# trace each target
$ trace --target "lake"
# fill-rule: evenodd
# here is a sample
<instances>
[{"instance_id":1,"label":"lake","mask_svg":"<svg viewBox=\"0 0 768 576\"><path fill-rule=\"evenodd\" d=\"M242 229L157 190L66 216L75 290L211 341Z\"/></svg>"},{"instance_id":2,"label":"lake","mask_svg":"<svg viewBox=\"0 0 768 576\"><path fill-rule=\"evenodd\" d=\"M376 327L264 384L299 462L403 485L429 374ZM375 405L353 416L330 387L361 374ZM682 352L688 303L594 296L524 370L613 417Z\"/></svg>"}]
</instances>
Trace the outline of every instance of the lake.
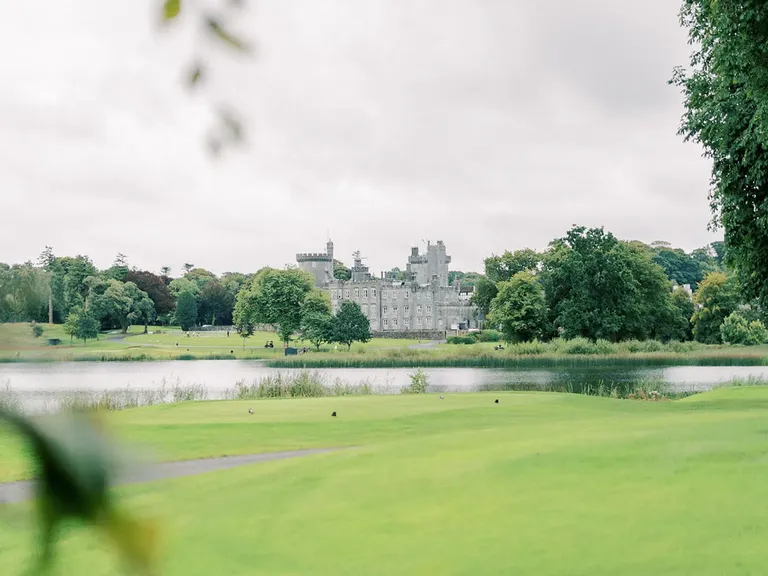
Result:
<instances>
[{"instance_id":1,"label":"lake","mask_svg":"<svg viewBox=\"0 0 768 576\"><path fill-rule=\"evenodd\" d=\"M209 399L220 399L240 381L249 383L277 373L288 374L301 370L270 368L256 361L215 360L211 361L34 363L0 364L0 392L8 388L26 403L44 406L56 403L56 398L71 392L129 389L138 390L159 389L164 386L196 384L205 387ZM525 369L451 368L432 368L424 370L428 375L430 392L454 392L552 389L568 385L577 391L586 384L628 384L644 380L664 381L674 391L702 391L736 378L755 378L768 379L768 366L692 366L664 367L588 366ZM312 370L329 383L340 381L350 384L367 383L377 391L394 393L410 383L409 375L415 370L408 368L344 368Z\"/></svg>"}]
</instances>

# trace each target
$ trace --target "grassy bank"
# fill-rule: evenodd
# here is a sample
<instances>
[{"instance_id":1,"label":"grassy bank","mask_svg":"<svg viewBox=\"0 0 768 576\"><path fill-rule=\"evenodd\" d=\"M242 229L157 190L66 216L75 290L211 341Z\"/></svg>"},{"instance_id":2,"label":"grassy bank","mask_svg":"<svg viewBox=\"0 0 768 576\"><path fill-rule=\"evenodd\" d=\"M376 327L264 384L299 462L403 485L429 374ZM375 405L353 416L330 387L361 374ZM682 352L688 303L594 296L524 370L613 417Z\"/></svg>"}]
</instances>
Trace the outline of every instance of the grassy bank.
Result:
<instances>
[{"instance_id":1,"label":"grassy bank","mask_svg":"<svg viewBox=\"0 0 768 576\"><path fill-rule=\"evenodd\" d=\"M245 341L236 334L217 331L199 332L183 332L177 328L150 328L146 335L143 326L132 326L126 335L116 331L100 334L98 339L90 340L86 343L74 341L64 333L61 325L42 325L44 332L42 338L34 338L29 324L0 324L0 362L117 361L208 360L228 359L259 360L283 357L283 346L276 334L271 332L257 332ZM366 344L357 343L352 346L352 353L361 353L402 349L418 344L418 339L374 339ZM333 347L325 347L324 355L333 355L339 352ZM292 346L312 348L308 342L295 341ZM59 345L49 345L49 339L60 339ZM266 348L265 343L272 341L274 348Z\"/></svg>"},{"instance_id":2,"label":"grassy bank","mask_svg":"<svg viewBox=\"0 0 768 576\"><path fill-rule=\"evenodd\" d=\"M406 368L411 367L518 368L586 366L674 366L678 365L705 366L755 366L768 365L768 348L743 349L711 346L686 353L667 352L572 355L561 353L552 353L536 355L519 355L509 351L490 352L479 350L463 350L459 352L420 350L389 351L385 353L347 354L332 355L309 354L298 357L283 357L266 360L267 366L282 368Z\"/></svg>"},{"instance_id":3,"label":"grassy bank","mask_svg":"<svg viewBox=\"0 0 768 576\"><path fill-rule=\"evenodd\" d=\"M200 402L110 413L108 421L121 437L163 457L184 458L324 446L355 446L339 452L263 464L121 489L121 494L139 511L161 516L168 536L163 575L261 574L392 574L681 575L762 574L768 560L766 516L768 512L764 423L768 413L768 388L749 386L726 388L675 402L633 402L584 396L528 393L400 396L369 396L282 401ZM85 573L96 576L118 573L121 568L104 543L88 530L66 532L57 566L59 574ZM4 574L24 573L34 536L28 505L2 506L0 565ZM21 448L14 436L0 433L0 477L7 479L26 475Z\"/></svg>"},{"instance_id":4,"label":"grassy bank","mask_svg":"<svg viewBox=\"0 0 768 576\"><path fill-rule=\"evenodd\" d=\"M86 346L77 343L70 345L60 326L47 327L42 339L34 338L27 324L0 324L0 362L113 361L193 360L261 360L274 367L334 368L449 367L476 367L499 368L595 365L611 364L632 366L657 365L768 365L768 347L712 346L689 342L662 343L657 341L634 341L615 343L604 341L592 342L582 339L519 343L496 350L497 344L488 342L465 345L427 343L404 339L375 339L365 344L355 343L350 351L325 345L318 353L306 342L296 341L294 346L309 348L308 353L295 356L284 356L281 343L275 342L275 348L264 348L264 343L277 338L274 333L261 332L248 339L244 348L241 340L234 332L228 337L222 332L183 333L176 329L163 329L143 335L143 327L132 327L127 335L116 333L103 334ZM47 338L60 337L63 343L55 347L47 345Z\"/></svg>"}]
</instances>

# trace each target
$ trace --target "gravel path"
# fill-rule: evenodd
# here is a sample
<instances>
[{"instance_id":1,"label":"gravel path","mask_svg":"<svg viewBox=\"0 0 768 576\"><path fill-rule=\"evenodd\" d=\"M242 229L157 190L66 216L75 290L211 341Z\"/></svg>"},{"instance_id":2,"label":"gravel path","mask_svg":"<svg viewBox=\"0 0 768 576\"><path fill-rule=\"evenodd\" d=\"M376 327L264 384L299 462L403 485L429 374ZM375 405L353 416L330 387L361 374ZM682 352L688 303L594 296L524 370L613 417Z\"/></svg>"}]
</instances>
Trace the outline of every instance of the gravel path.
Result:
<instances>
[{"instance_id":1,"label":"gravel path","mask_svg":"<svg viewBox=\"0 0 768 576\"><path fill-rule=\"evenodd\" d=\"M118 484L130 484L148 482L157 480L189 476L236 467L247 464L305 456L330 452L337 449L329 448L312 449L233 456L161 463L148 467L144 467L140 471L124 475L118 479ZM0 483L0 504L20 502L31 498L34 481L20 481L8 483Z\"/></svg>"}]
</instances>

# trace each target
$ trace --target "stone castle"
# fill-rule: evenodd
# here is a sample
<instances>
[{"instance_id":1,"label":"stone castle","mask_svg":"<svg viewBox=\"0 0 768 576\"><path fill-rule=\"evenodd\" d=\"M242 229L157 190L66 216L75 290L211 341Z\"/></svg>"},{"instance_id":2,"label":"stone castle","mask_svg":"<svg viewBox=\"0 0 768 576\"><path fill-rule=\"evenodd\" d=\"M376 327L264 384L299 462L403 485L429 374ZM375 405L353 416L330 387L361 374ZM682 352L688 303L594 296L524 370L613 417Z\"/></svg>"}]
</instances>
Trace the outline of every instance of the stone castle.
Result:
<instances>
[{"instance_id":1,"label":"stone castle","mask_svg":"<svg viewBox=\"0 0 768 576\"><path fill-rule=\"evenodd\" d=\"M337 311L344 300L356 302L369 320L372 332L382 335L405 333L422 337L434 337L448 330L464 330L478 327L476 308L470 304L471 289L464 289L457 283L451 287L448 273L451 260L442 241L427 244L426 252L421 254L416 246L412 248L403 277L396 279L390 274L381 273L379 277L372 276L359 252L354 253L350 281L337 280L334 276L334 244L329 240L324 253L311 253L297 254L296 258L299 268L308 272L314 277L316 286L329 292L333 313Z\"/></svg>"}]
</instances>

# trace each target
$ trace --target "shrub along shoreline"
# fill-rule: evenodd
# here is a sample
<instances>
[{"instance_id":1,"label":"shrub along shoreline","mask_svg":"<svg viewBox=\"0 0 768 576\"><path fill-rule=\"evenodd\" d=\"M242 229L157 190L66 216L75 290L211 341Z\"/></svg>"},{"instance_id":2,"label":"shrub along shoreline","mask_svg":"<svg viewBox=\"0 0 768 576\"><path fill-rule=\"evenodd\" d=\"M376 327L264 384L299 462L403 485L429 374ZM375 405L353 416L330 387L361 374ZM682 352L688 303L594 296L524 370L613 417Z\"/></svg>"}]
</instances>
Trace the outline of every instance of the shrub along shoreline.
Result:
<instances>
[{"instance_id":1,"label":"shrub along shoreline","mask_svg":"<svg viewBox=\"0 0 768 576\"><path fill-rule=\"evenodd\" d=\"M19 355L0 357L0 363L73 362L119 362L192 360L235 360L261 362L270 367L301 368L347 368L446 367L509 368L605 365L646 366L671 366L678 365L725 366L734 365L753 366L768 365L768 346L707 345L690 342L629 341L616 343L600 340L593 342L583 338L576 338L571 340L556 339L548 342L535 341L512 344L501 349L489 342L470 345L446 345L416 349L405 347L386 349L359 350L355 352L338 352L327 349L317 352L311 350L303 355L267 358L247 358L237 354L204 352L177 354L153 349L145 352L136 350L49 356Z\"/></svg>"}]
</instances>

